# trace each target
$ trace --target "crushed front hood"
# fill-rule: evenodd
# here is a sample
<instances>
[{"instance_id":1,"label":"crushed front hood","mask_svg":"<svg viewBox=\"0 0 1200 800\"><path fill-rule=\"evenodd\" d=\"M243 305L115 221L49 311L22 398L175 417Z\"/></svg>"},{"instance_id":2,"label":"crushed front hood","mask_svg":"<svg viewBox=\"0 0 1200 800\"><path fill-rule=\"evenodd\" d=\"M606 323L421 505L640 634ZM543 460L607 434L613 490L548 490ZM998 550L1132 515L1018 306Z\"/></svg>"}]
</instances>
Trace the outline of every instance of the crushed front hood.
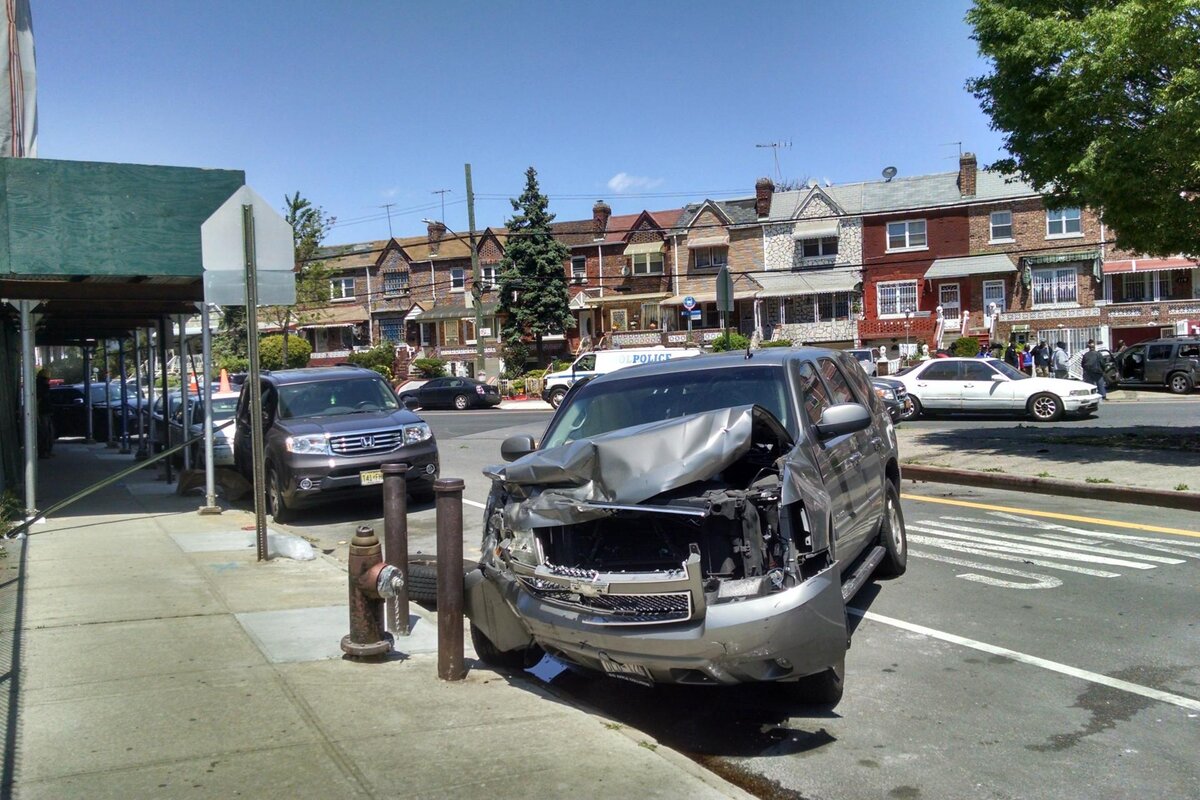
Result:
<instances>
[{"instance_id":1,"label":"crushed front hood","mask_svg":"<svg viewBox=\"0 0 1200 800\"><path fill-rule=\"evenodd\" d=\"M634 426L532 453L509 464L486 468L484 474L505 484L513 500L504 509L506 523L517 530L577 523L607 515L609 511L588 504L595 503L633 504L689 484L711 478L747 454L756 424L769 426L783 442L791 439L772 413L758 406L745 405Z\"/></svg>"}]
</instances>

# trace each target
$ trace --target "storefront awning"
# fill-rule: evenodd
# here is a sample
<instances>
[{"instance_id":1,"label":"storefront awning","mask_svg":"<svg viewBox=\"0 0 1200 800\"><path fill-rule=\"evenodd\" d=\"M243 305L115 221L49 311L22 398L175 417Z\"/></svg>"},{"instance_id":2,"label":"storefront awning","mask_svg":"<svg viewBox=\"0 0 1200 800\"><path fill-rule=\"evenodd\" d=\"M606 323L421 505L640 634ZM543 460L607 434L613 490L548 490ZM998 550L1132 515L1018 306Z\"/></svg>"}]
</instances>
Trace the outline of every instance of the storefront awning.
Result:
<instances>
[{"instance_id":1,"label":"storefront awning","mask_svg":"<svg viewBox=\"0 0 1200 800\"><path fill-rule=\"evenodd\" d=\"M1103 263L1103 274L1112 274L1165 271L1177 269L1189 269L1197 267L1197 262L1184 258L1163 258L1159 259L1142 259L1107 261Z\"/></svg>"},{"instance_id":2,"label":"storefront awning","mask_svg":"<svg viewBox=\"0 0 1200 800\"><path fill-rule=\"evenodd\" d=\"M588 306L592 305L636 301L660 300L670 295L666 292L648 293L628 293L612 292L601 297L589 297L587 300Z\"/></svg>"},{"instance_id":3,"label":"storefront awning","mask_svg":"<svg viewBox=\"0 0 1200 800\"><path fill-rule=\"evenodd\" d=\"M414 320L420 322L430 322L459 319L473 319L475 314L474 307L454 305L438 305L417 315ZM497 307L497 303L487 303L482 305L482 312L484 316L495 315Z\"/></svg>"},{"instance_id":4,"label":"storefront awning","mask_svg":"<svg viewBox=\"0 0 1200 800\"><path fill-rule=\"evenodd\" d=\"M838 220L818 220L796 223L793 229L793 240L804 240L838 236Z\"/></svg>"},{"instance_id":5,"label":"storefront awning","mask_svg":"<svg viewBox=\"0 0 1200 800\"><path fill-rule=\"evenodd\" d=\"M624 255L638 255L663 252L665 244L662 240L656 242L631 244L626 247L624 251Z\"/></svg>"},{"instance_id":6,"label":"storefront awning","mask_svg":"<svg viewBox=\"0 0 1200 800\"><path fill-rule=\"evenodd\" d=\"M675 295L663 301L660 305L669 306L682 306L686 297L691 296L697 304L711 303L716 301L716 292L684 294ZM755 297L757 290L754 288L737 288L734 292L734 300L751 299Z\"/></svg>"},{"instance_id":7,"label":"storefront awning","mask_svg":"<svg viewBox=\"0 0 1200 800\"><path fill-rule=\"evenodd\" d=\"M852 270L839 269L835 270L816 270L773 273L769 272L756 274L755 279L764 287L755 295L760 298L775 297L800 296L826 293L855 291L861 280L860 274Z\"/></svg>"},{"instance_id":8,"label":"storefront awning","mask_svg":"<svg viewBox=\"0 0 1200 800\"><path fill-rule=\"evenodd\" d=\"M718 231L707 231L694 235L688 235L687 246L689 249L713 247L727 247L729 244L729 235L727 231L722 229Z\"/></svg>"},{"instance_id":9,"label":"storefront awning","mask_svg":"<svg viewBox=\"0 0 1200 800\"><path fill-rule=\"evenodd\" d=\"M925 274L925 279L930 280L943 278L964 277L983 274L1016 273L1016 267L1010 258L1004 254L981 255L935 259Z\"/></svg>"}]
</instances>

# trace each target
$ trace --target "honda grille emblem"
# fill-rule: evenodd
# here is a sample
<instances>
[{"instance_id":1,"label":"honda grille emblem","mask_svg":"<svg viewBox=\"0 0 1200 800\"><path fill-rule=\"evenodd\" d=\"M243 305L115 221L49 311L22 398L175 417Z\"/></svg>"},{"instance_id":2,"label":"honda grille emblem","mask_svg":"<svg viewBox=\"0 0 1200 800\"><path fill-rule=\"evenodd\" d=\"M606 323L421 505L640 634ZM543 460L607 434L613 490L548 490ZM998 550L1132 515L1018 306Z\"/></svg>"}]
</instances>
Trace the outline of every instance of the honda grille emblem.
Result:
<instances>
[{"instance_id":1,"label":"honda grille emblem","mask_svg":"<svg viewBox=\"0 0 1200 800\"><path fill-rule=\"evenodd\" d=\"M360 439L360 443L363 448L373 448L375 444L374 436L367 435L369 436L362 436Z\"/></svg>"}]
</instances>

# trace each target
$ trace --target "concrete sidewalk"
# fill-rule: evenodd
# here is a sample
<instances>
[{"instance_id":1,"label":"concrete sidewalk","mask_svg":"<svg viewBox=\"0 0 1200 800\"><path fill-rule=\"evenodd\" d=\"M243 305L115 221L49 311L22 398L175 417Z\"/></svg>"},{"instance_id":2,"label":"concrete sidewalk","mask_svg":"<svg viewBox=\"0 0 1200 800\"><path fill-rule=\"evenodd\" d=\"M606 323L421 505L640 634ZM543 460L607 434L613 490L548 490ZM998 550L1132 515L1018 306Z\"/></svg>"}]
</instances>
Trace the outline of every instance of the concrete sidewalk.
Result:
<instances>
[{"instance_id":1,"label":"concrete sidewalk","mask_svg":"<svg viewBox=\"0 0 1200 800\"><path fill-rule=\"evenodd\" d=\"M529 678L502 675L475 662L467 641L469 676L456 684L436 680L436 619L414 605L413 635L398 642L399 653L385 663L359 664L340 658L339 639L348 631L346 571L334 560L256 562L247 512L199 517L195 497L177 497L148 470L34 529L27 540L7 542L7 582L3 583L4 640L12 645L5 776L20 798L260 797L429 797L488 798L526 796L708 798L749 796L650 738L564 704ZM99 446L60 445L41 469L46 481L63 474L64 486L48 487L46 502L70 491L71 475L114 471L113 454Z\"/></svg>"}]
</instances>

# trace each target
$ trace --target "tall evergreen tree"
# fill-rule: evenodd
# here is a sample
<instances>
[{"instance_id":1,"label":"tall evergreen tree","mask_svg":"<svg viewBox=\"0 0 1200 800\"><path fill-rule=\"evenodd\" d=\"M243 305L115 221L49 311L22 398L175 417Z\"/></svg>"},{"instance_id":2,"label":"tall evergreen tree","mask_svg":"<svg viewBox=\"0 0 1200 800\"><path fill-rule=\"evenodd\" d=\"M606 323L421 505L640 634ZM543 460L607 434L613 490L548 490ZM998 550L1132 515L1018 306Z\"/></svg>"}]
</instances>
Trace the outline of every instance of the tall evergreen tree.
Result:
<instances>
[{"instance_id":1,"label":"tall evergreen tree","mask_svg":"<svg viewBox=\"0 0 1200 800\"><path fill-rule=\"evenodd\" d=\"M286 333L293 319L300 325L320 321L323 315L323 306L329 302L331 270L321 261L314 260L315 253L336 219L326 215L322 209L313 205L297 191L293 196L285 196L285 218L293 230L294 252L294 269L296 281L296 304L292 306L275 306L263 308L263 318L278 326ZM288 363L288 336L283 337L282 363Z\"/></svg>"},{"instance_id":2,"label":"tall evergreen tree","mask_svg":"<svg viewBox=\"0 0 1200 800\"><path fill-rule=\"evenodd\" d=\"M526 172L526 186L520 197L511 201L515 214L507 221L508 235L504 257L499 270L499 314L506 316L502 334L506 343L532 336L536 343L536 356L539 366L544 365L543 336L561 334L571 322L568 293L564 262L570 251L551 234L550 225L555 216L548 211L549 199L540 192L536 170L531 166Z\"/></svg>"}]
</instances>

